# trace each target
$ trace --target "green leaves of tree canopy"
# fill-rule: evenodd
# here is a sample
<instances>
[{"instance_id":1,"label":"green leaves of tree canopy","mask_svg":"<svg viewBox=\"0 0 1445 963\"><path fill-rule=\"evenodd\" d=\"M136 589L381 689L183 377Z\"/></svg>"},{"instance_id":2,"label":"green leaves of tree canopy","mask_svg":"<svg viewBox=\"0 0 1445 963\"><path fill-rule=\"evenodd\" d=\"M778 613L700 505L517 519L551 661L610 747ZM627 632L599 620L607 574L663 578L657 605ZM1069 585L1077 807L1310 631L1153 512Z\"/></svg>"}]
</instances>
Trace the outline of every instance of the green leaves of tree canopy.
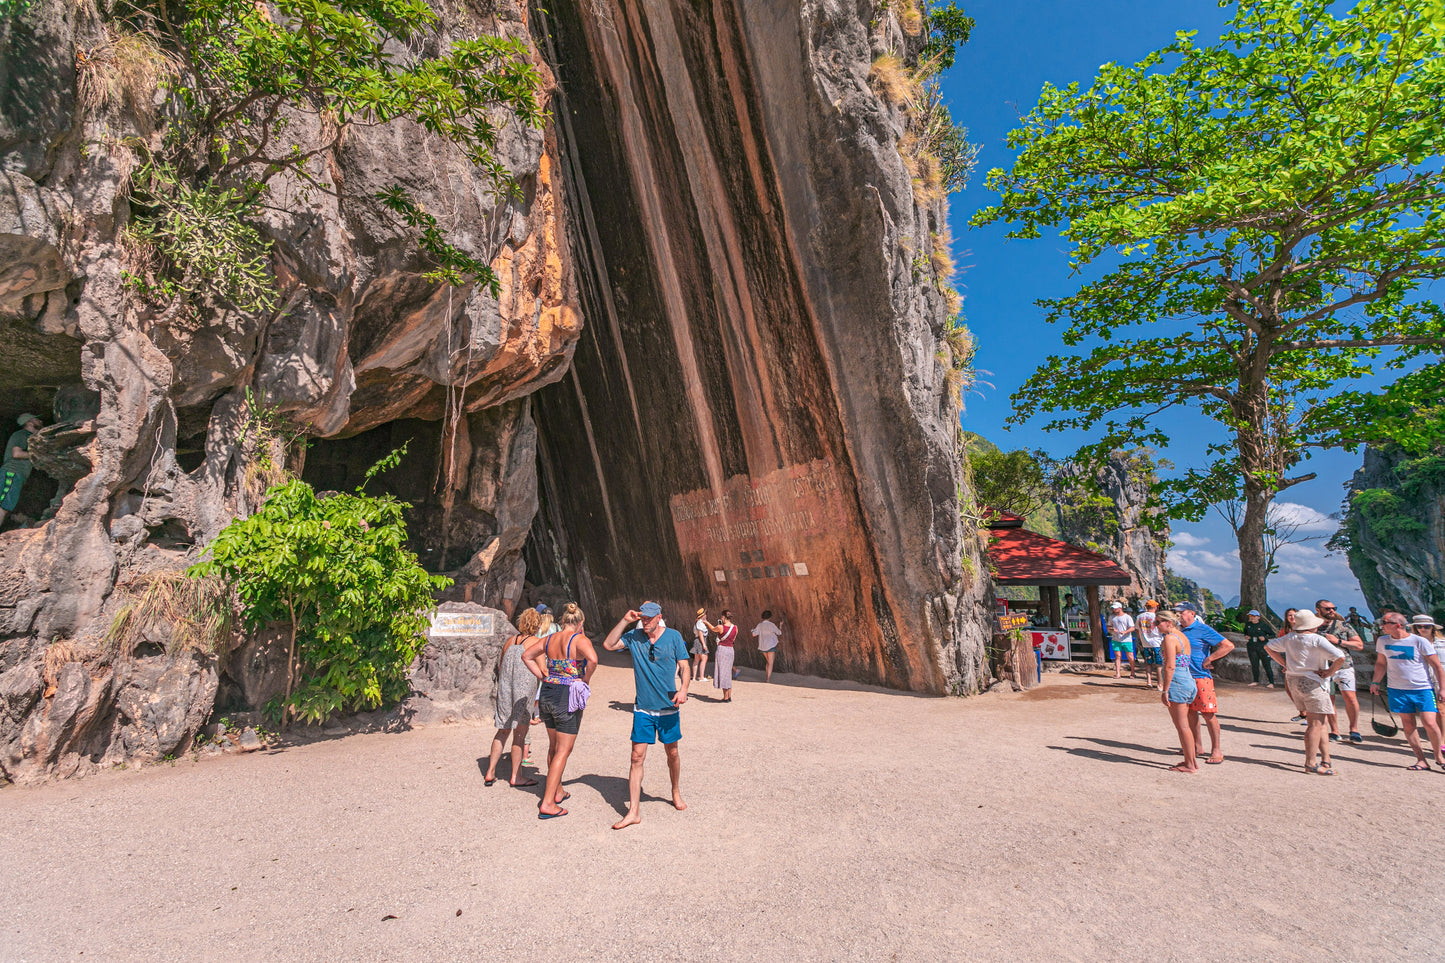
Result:
<instances>
[{"instance_id":1,"label":"green leaves of tree canopy","mask_svg":"<svg viewBox=\"0 0 1445 963\"><path fill-rule=\"evenodd\" d=\"M1243 604L1265 606L1262 537L1268 503L1280 491L1312 476L1290 474L1312 448L1370 438L1374 425L1359 423L1390 395L1358 388L1348 402L1330 400L1380 370L1406 370L1445 346L1445 311L1420 297L1421 284L1445 276L1445 190L1440 161L1445 128L1445 13L1438 0L1363 0L1344 16L1328 0L1241 0L1220 43L1201 49L1188 34L1131 67L1105 63L1091 86L1047 87L1008 143L1020 152L1012 170L993 170L987 183L1002 199L973 218L976 225L1008 221L1011 237L1037 238L1045 228L1062 227L1077 272L1098 262L1105 272L1070 296L1041 302L1052 322L1065 322L1064 344L1088 351L1051 359L1014 396L1016 420L1060 412L1046 427L1086 429L1100 436L1092 454L1127 444L1168 444L1152 417L1170 407L1189 403L1230 430L1233 444L1213 446L1214 468L1165 483L1176 514L1196 518L1210 502L1243 496L1247 511L1240 537ZM1396 404L1394 430L1415 432L1408 410Z\"/></svg>"},{"instance_id":2,"label":"green leaves of tree canopy","mask_svg":"<svg viewBox=\"0 0 1445 963\"><path fill-rule=\"evenodd\" d=\"M395 702L407 694L407 669L424 643L423 634L435 592L451 583L448 578L429 575L405 546L404 504L391 496L370 497L361 491L318 497L306 482L294 480L272 487L258 513L232 521L207 548L208 556L189 571L194 576L218 575L236 592L247 627L253 630L278 621L289 626L287 706L305 720L320 721L333 712L355 711ZM399 462L404 447L374 467L366 478Z\"/></svg>"}]
</instances>

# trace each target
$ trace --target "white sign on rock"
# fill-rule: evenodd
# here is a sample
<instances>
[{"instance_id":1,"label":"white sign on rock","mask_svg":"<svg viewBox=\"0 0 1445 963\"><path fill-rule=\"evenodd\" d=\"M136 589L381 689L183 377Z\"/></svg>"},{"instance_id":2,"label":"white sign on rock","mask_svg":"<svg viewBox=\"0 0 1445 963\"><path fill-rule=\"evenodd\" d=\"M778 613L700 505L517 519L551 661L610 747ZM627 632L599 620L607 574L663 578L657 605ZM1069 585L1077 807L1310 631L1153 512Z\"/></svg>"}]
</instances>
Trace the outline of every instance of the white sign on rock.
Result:
<instances>
[{"instance_id":1,"label":"white sign on rock","mask_svg":"<svg viewBox=\"0 0 1445 963\"><path fill-rule=\"evenodd\" d=\"M494 619L492 614L471 612L436 612L431 616L430 631L431 636L471 636L488 635L494 633Z\"/></svg>"}]
</instances>

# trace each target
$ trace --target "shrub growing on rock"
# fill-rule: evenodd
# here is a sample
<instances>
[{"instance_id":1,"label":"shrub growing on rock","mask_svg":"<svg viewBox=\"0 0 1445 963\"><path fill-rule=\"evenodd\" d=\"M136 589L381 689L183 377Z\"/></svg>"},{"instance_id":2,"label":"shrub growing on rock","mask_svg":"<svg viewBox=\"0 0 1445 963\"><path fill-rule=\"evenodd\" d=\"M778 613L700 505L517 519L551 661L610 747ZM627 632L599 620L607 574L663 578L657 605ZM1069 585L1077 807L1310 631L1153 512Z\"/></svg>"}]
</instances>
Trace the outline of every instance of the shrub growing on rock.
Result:
<instances>
[{"instance_id":1,"label":"shrub growing on rock","mask_svg":"<svg viewBox=\"0 0 1445 963\"><path fill-rule=\"evenodd\" d=\"M308 483L294 479L272 487L259 511L249 517L233 520L208 547L208 556L190 570L195 577L218 576L236 591L243 617L251 630L276 621L289 627L288 667L285 714L319 722L334 712L357 711L393 703L406 695L408 668L424 643L423 632L436 592L451 583L446 577L429 575L406 545L405 504L390 495L366 496L363 485L354 493L317 494ZM399 463L404 447L369 469L366 479Z\"/></svg>"}]
</instances>

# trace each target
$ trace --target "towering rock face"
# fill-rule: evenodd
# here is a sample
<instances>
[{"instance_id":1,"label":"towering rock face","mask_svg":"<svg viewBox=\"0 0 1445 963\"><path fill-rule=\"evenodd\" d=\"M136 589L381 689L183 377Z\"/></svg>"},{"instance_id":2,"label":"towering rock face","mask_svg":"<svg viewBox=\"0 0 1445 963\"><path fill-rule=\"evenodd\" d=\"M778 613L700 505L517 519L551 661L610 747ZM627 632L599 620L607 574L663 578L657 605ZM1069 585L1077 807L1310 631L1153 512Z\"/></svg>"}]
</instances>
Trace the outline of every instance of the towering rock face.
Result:
<instances>
[{"instance_id":1,"label":"towering rock face","mask_svg":"<svg viewBox=\"0 0 1445 963\"><path fill-rule=\"evenodd\" d=\"M104 66L115 26L90 0L35 0L0 23L0 358L0 426L27 409L58 421L31 440L37 468L21 509L34 518L53 494L61 496L42 527L0 533L0 776L23 778L183 750L208 713L230 654L194 650L159 626L134 653L116 651L105 636L120 609L156 575L183 569L231 518L251 511L286 449L254 415L262 407L316 439L314 469L293 449L289 468L355 481L389 440L414 439L404 481L415 488L417 546L433 567L457 570L459 595L493 607L521 592L521 550L536 503L535 434L526 395L564 372L581 327L563 216L556 141L550 132L506 126L496 152L518 180L520 197L497 201L487 180L447 144L404 121L355 129L314 163L312 174L339 196L278 177L260 230L270 242L278 301L274 311L248 314L214 304L169 318L142 301L126 280L135 266L125 240L140 142L155 149L163 136L148 105L165 99L151 88L98 102L79 98L78 63ZM414 237L373 196L399 181L470 256L490 263L502 279L500 296L432 283ZM523 3L441 6L440 44L483 31L528 37ZM302 115L285 129L303 151L325 142Z\"/></svg>"},{"instance_id":2,"label":"towering rock face","mask_svg":"<svg viewBox=\"0 0 1445 963\"><path fill-rule=\"evenodd\" d=\"M1445 451L1414 458L1397 448L1382 449L1371 446L1365 449L1363 465L1353 476L1340 538L1346 547L1349 566L1358 580L1371 611L1378 614L1388 609L1410 614L1429 613L1438 621L1445 620Z\"/></svg>"},{"instance_id":3,"label":"towering rock face","mask_svg":"<svg viewBox=\"0 0 1445 963\"><path fill-rule=\"evenodd\" d=\"M1096 491L1087 485L1076 469L1060 470L1056 483L1061 538L1112 558L1131 574L1130 585L1105 587L1102 596L1133 599L1166 597L1165 555L1169 529L1168 520L1147 507L1155 474L1154 465L1147 452L1115 450L1095 472Z\"/></svg>"},{"instance_id":4,"label":"towering rock face","mask_svg":"<svg viewBox=\"0 0 1445 963\"><path fill-rule=\"evenodd\" d=\"M532 568L568 579L607 624L648 597L686 630L697 607L730 610L746 631L768 608L785 620L785 667L931 692L975 690L981 680L986 626L977 539L961 525L958 426L936 354L947 312L942 297L919 273L917 254L945 229L943 204L918 199L896 146L905 120L867 85L873 58L909 43L890 14L875 15L872 4L778 0L598 0L549 6L533 25L558 77L557 117L584 313L589 322L567 378L537 395L544 511L536 531Z\"/></svg>"}]
</instances>

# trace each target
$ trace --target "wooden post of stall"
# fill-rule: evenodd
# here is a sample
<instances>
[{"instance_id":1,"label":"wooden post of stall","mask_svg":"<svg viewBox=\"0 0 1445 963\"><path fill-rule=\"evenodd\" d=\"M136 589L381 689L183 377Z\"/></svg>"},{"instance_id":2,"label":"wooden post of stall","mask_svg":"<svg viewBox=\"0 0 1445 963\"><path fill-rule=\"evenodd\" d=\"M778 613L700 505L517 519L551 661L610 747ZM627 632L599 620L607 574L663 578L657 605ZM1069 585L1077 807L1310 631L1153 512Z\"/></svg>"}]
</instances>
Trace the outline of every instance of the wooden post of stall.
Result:
<instances>
[{"instance_id":1,"label":"wooden post of stall","mask_svg":"<svg viewBox=\"0 0 1445 963\"><path fill-rule=\"evenodd\" d=\"M1103 662L1105 653L1101 621L1101 611L1099 587L1095 585L1087 585L1086 592L1090 625L1090 638L1093 649L1095 662Z\"/></svg>"},{"instance_id":2,"label":"wooden post of stall","mask_svg":"<svg viewBox=\"0 0 1445 963\"><path fill-rule=\"evenodd\" d=\"M1058 628L1066 628L1063 619L1058 586L1044 586L1048 605L1049 625Z\"/></svg>"}]
</instances>

